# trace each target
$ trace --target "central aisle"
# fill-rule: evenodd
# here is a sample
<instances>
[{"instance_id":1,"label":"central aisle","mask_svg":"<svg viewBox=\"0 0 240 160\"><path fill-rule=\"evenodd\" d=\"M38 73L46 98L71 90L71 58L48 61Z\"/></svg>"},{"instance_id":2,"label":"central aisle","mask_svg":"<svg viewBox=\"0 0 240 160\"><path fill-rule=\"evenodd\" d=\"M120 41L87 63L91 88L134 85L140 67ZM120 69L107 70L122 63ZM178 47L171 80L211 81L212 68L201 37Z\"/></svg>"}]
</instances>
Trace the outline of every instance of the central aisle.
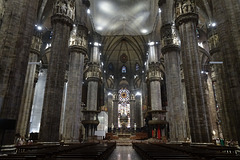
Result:
<instances>
[{"instance_id":1,"label":"central aisle","mask_svg":"<svg viewBox=\"0 0 240 160\"><path fill-rule=\"evenodd\" d=\"M109 157L108 160L142 160L140 156L137 153L132 147L133 146L117 146L116 148Z\"/></svg>"}]
</instances>

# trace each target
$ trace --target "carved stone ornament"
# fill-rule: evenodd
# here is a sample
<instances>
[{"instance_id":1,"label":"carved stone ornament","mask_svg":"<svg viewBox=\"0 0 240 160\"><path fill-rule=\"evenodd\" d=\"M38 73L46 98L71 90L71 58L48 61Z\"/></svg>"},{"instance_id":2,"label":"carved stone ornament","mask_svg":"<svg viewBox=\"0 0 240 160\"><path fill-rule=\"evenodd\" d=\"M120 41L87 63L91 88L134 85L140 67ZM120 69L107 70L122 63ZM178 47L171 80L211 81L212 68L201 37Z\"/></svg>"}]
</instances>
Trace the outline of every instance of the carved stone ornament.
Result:
<instances>
[{"instance_id":1,"label":"carved stone ornament","mask_svg":"<svg viewBox=\"0 0 240 160\"><path fill-rule=\"evenodd\" d=\"M179 48L181 45L181 41L178 33L176 27L171 24L167 24L163 26L162 25L161 32L161 39L162 47L163 49L167 47L168 47L175 48L173 47Z\"/></svg>"},{"instance_id":2,"label":"carved stone ornament","mask_svg":"<svg viewBox=\"0 0 240 160\"><path fill-rule=\"evenodd\" d=\"M92 64L89 64L88 73L87 71L86 77L88 81L99 81L101 78L101 71L99 65L94 63L90 63Z\"/></svg>"},{"instance_id":3,"label":"carved stone ornament","mask_svg":"<svg viewBox=\"0 0 240 160\"><path fill-rule=\"evenodd\" d=\"M213 34L215 35L211 35L208 40L209 48L211 50L212 50L219 47L219 38L218 34Z\"/></svg>"},{"instance_id":4,"label":"carved stone ornament","mask_svg":"<svg viewBox=\"0 0 240 160\"><path fill-rule=\"evenodd\" d=\"M70 46L77 46L82 47L86 49L87 49L87 28L83 26L78 26L80 27L74 26L70 36L69 45Z\"/></svg>"},{"instance_id":5,"label":"carved stone ornament","mask_svg":"<svg viewBox=\"0 0 240 160\"><path fill-rule=\"evenodd\" d=\"M149 64L148 79L150 82L153 81L160 81L162 77L160 66L160 63L156 62L158 63L153 63Z\"/></svg>"},{"instance_id":6,"label":"carved stone ornament","mask_svg":"<svg viewBox=\"0 0 240 160\"><path fill-rule=\"evenodd\" d=\"M75 1L73 0L57 0L57 2L55 4L54 11L54 15L57 14L66 16L73 20L74 20L75 16Z\"/></svg>"},{"instance_id":7,"label":"carved stone ornament","mask_svg":"<svg viewBox=\"0 0 240 160\"><path fill-rule=\"evenodd\" d=\"M176 0L175 6L176 8L176 17L177 17L183 14L192 13L196 13L197 11L196 7L196 3L195 0Z\"/></svg>"}]
</instances>

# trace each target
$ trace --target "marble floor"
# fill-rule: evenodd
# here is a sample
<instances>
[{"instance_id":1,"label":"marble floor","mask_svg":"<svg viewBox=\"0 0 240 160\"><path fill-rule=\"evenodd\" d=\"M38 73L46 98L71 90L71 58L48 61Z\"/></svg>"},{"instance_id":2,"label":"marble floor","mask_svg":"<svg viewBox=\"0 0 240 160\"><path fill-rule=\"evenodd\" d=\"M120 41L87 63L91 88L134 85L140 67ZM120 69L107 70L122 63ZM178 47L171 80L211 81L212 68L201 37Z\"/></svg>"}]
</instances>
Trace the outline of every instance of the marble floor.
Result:
<instances>
[{"instance_id":1,"label":"marble floor","mask_svg":"<svg viewBox=\"0 0 240 160\"><path fill-rule=\"evenodd\" d=\"M115 150L112 153L108 159L109 160L142 160L142 159L132 147L133 146L117 146Z\"/></svg>"}]
</instances>

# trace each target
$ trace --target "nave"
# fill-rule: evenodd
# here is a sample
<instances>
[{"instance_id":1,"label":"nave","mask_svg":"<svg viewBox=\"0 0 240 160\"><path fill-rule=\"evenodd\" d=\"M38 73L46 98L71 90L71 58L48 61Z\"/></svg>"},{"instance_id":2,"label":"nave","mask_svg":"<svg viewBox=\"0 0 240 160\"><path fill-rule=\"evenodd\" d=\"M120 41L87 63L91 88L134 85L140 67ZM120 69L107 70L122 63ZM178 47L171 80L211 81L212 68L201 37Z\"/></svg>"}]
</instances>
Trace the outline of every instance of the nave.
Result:
<instances>
[{"instance_id":1,"label":"nave","mask_svg":"<svg viewBox=\"0 0 240 160\"><path fill-rule=\"evenodd\" d=\"M92 157L81 153L92 147L96 147L96 158L108 157L115 146L106 143L109 141L113 143L132 146L143 157L148 159L155 158L152 154L144 154L145 149L152 148L154 153L159 150L164 150L167 146L156 146L148 143L153 139L171 145L167 150L176 150L193 158L206 158L203 154L193 152L192 147L198 146L197 150L214 150L213 157L217 156L220 151L228 152L228 147L238 147L240 140L240 47L240 34L239 30L240 22L240 1L234 0L116 0L35 0L30 3L26 0L0 0L0 134L1 150L17 150L22 147L30 147L26 155L55 158L74 155ZM17 139L22 139L33 141L33 146L18 145ZM97 144L88 145L95 136L107 137L103 139L98 139ZM134 146L135 142L147 143L147 146ZM188 144L187 150L177 150L184 144ZM23 158L24 153L14 154ZM220 144L220 147L212 147L213 144Z\"/></svg>"}]
</instances>

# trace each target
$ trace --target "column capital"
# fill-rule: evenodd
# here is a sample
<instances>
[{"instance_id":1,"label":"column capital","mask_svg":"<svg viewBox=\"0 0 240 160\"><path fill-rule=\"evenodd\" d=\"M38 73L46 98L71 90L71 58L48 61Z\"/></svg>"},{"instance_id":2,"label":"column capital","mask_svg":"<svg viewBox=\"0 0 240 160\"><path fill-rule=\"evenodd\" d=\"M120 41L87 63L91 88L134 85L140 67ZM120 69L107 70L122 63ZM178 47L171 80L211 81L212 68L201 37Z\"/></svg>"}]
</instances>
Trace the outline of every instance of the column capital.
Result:
<instances>
[{"instance_id":1,"label":"column capital","mask_svg":"<svg viewBox=\"0 0 240 160\"><path fill-rule=\"evenodd\" d=\"M181 42L180 39L179 35L177 31L177 30L173 24L166 24L161 27L161 37L162 49L162 53L164 54L170 51L180 51Z\"/></svg>"},{"instance_id":2,"label":"column capital","mask_svg":"<svg viewBox=\"0 0 240 160\"><path fill-rule=\"evenodd\" d=\"M219 36L217 32L216 33L216 28L212 28L211 30L208 30L208 38L209 50L211 51L209 51L211 55L220 51L219 40Z\"/></svg>"},{"instance_id":3,"label":"column capital","mask_svg":"<svg viewBox=\"0 0 240 160\"><path fill-rule=\"evenodd\" d=\"M177 17L175 21L176 25L178 26L182 24L182 23L186 23L190 21L195 22L197 25L198 21L198 16L197 12L196 1L194 0L176 0L175 6L176 10L176 17Z\"/></svg>"},{"instance_id":4,"label":"column capital","mask_svg":"<svg viewBox=\"0 0 240 160\"><path fill-rule=\"evenodd\" d=\"M39 32L38 33L37 35L37 31L32 38L31 46L30 51L31 53L35 54L40 55L40 51L42 43L41 36Z\"/></svg>"},{"instance_id":5,"label":"column capital","mask_svg":"<svg viewBox=\"0 0 240 160\"><path fill-rule=\"evenodd\" d=\"M155 62L149 64L148 77L149 82L156 81L161 81L162 77L160 66L160 63L159 62L153 63Z\"/></svg>"},{"instance_id":6,"label":"column capital","mask_svg":"<svg viewBox=\"0 0 240 160\"><path fill-rule=\"evenodd\" d=\"M90 81L100 81L101 79L101 71L99 65L95 63L90 63L89 66L86 76L87 80Z\"/></svg>"},{"instance_id":7,"label":"column capital","mask_svg":"<svg viewBox=\"0 0 240 160\"><path fill-rule=\"evenodd\" d=\"M54 6L53 11L53 15L61 15L67 17L68 17L73 20L75 19L75 0L57 0Z\"/></svg>"},{"instance_id":8,"label":"column capital","mask_svg":"<svg viewBox=\"0 0 240 160\"><path fill-rule=\"evenodd\" d=\"M86 26L80 25L74 25L73 29L70 36L69 44L70 48L80 48L86 51L87 53L88 43L88 39L87 41L88 33L88 28Z\"/></svg>"}]
</instances>

